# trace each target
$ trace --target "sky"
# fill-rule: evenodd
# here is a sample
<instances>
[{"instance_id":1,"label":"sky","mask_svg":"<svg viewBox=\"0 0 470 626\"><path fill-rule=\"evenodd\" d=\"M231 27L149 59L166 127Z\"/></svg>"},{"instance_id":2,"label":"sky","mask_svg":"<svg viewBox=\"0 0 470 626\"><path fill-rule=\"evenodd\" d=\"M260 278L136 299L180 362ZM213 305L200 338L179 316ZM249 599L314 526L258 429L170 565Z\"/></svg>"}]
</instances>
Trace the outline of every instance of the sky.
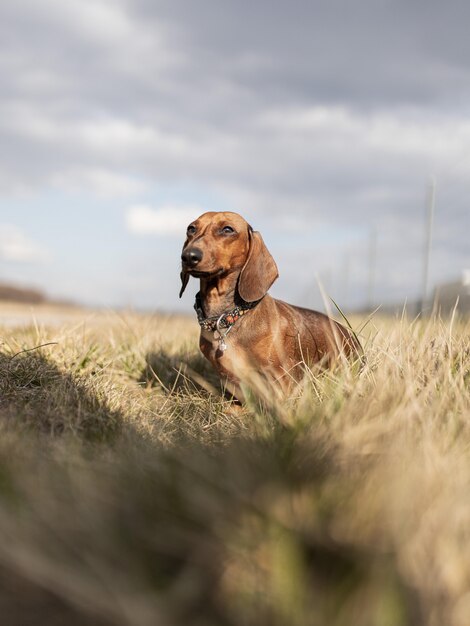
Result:
<instances>
[{"instance_id":1,"label":"sky","mask_svg":"<svg viewBox=\"0 0 470 626\"><path fill-rule=\"evenodd\" d=\"M345 308L359 307L370 299L371 242L375 241L374 305L415 299L421 294L426 198L431 182L435 181L435 214L428 289L441 282L458 279L463 269L470 267L470 6L467 2L321 1L127 0L1 0L0 13L0 281L41 288L51 296L97 306L123 306L170 311L191 311L196 283L178 300L180 255L187 224L206 210L231 210L242 214L263 236L278 265L281 275L271 290L274 296L305 306L322 307L319 284Z\"/></svg>"}]
</instances>

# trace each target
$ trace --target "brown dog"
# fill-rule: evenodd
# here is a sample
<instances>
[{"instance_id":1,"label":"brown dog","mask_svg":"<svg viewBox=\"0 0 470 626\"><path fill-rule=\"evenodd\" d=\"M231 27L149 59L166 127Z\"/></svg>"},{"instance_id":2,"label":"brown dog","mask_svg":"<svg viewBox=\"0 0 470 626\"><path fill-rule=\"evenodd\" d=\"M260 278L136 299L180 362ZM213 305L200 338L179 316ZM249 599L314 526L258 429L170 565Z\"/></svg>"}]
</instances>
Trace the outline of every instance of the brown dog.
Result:
<instances>
[{"instance_id":1,"label":"brown dog","mask_svg":"<svg viewBox=\"0 0 470 626\"><path fill-rule=\"evenodd\" d=\"M328 366L341 355L360 355L360 346L351 332L322 313L290 305L269 296L267 292L278 276L278 269L261 236L240 215L230 212L206 212L189 225L182 253L181 298L190 276L200 278L200 291L196 297L195 307L201 328L200 347L205 357L210 361L225 380L235 385L235 394L240 400L242 395L238 386L240 379L245 380L253 370L281 384L283 389L287 389L292 381L302 378L305 364L319 364Z\"/></svg>"}]
</instances>

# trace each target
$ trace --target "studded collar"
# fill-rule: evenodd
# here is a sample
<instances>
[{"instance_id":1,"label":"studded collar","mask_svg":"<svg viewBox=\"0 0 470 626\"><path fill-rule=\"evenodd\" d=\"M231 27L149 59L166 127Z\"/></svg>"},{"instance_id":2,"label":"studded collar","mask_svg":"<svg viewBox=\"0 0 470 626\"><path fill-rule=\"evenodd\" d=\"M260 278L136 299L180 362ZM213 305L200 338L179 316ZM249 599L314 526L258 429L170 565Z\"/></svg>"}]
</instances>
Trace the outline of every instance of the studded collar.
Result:
<instances>
[{"instance_id":1,"label":"studded collar","mask_svg":"<svg viewBox=\"0 0 470 626\"><path fill-rule=\"evenodd\" d=\"M198 318L198 322L202 329L213 332L220 329L230 329L238 320L238 319L257 306L260 300L253 302L246 302L219 316L205 317L203 310L200 292L199 291L196 295L194 307Z\"/></svg>"}]
</instances>

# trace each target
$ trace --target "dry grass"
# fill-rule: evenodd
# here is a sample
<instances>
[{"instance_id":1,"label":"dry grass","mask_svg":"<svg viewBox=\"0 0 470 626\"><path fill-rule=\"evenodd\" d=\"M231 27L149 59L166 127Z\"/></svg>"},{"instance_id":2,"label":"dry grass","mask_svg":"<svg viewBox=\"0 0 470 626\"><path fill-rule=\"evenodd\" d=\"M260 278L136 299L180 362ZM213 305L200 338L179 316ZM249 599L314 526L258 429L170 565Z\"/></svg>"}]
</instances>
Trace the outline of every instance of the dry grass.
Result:
<instances>
[{"instance_id":1,"label":"dry grass","mask_svg":"<svg viewBox=\"0 0 470 626\"><path fill-rule=\"evenodd\" d=\"M39 325L0 331L0 611L7 624L136 625L254 625L467 626L470 607L470 324L463 321L373 321L364 332L368 365L359 373L354 367L319 377L309 374L297 396L261 409L256 396L241 410L206 390L218 386L217 379L197 352L197 324L183 319L110 314L43 328Z\"/></svg>"}]
</instances>

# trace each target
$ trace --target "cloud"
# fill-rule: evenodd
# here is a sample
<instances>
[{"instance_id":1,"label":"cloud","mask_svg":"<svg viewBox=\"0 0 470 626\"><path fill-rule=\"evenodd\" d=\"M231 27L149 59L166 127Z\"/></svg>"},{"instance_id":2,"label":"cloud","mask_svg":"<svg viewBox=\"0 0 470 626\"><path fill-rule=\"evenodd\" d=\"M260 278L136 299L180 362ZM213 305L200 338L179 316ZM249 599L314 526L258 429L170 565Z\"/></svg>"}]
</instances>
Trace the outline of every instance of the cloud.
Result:
<instances>
[{"instance_id":1,"label":"cloud","mask_svg":"<svg viewBox=\"0 0 470 626\"><path fill-rule=\"evenodd\" d=\"M111 198L127 196L134 196L147 190L149 186L148 182L138 178L115 172L111 169L95 168L88 168L74 168L57 173L52 179L55 186L68 191L78 191L84 189L97 195L102 198Z\"/></svg>"},{"instance_id":2,"label":"cloud","mask_svg":"<svg viewBox=\"0 0 470 626\"><path fill-rule=\"evenodd\" d=\"M50 256L49 252L45 249L31 240L18 228L11 224L0 224L0 258L6 261L24 263L43 262L49 260Z\"/></svg>"},{"instance_id":3,"label":"cloud","mask_svg":"<svg viewBox=\"0 0 470 626\"><path fill-rule=\"evenodd\" d=\"M448 31L441 31L439 12L430 7L425 19L414 9L363 1L359 12L342 2L343 23L332 8L298 2L296 11L276 1L269 4L273 19L266 23L264 1L252 11L248 25L242 6L226 6L222 12L205 0L195 10L165 1L154 5L146 0L106 2L72 2L64 4L56 0L17 4L8 0L1 28L6 49L0 61L0 82L3 96L0 111L0 169L3 189L62 184L73 190L78 186L111 187L106 181L132 178L165 181L195 179L207 186L239 187L255 197L258 193L285 213L288 195L306 204L323 192L322 185L336 205L344 205L339 188L350 180L363 191L383 184L384 179L421 179L437 168L468 173L466 116L448 99L450 93L456 102L470 96L470 68ZM451 19L446 12L454 33L462 31L463 15ZM430 35L439 33L431 50L420 35L422 31ZM462 4L459 11L470 15Z\"/></svg>"},{"instance_id":4,"label":"cloud","mask_svg":"<svg viewBox=\"0 0 470 626\"><path fill-rule=\"evenodd\" d=\"M134 234L143 235L158 235L183 236L189 223L206 211L200 207L195 205L188 205L176 206L166 205L155 209L149 206L143 205L136 205L128 208L126 215L126 222L128 230Z\"/></svg>"},{"instance_id":5,"label":"cloud","mask_svg":"<svg viewBox=\"0 0 470 626\"><path fill-rule=\"evenodd\" d=\"M128 230L135 234L180 235L199 212L203 201L195 195L194 206L152 206L151 188L189 185L202 190L203 197L221 196L224 206L247 216L251 224L306 241L309 232L339 232L338 241L346 240L344 232L376 225L385 244L380 248L380 262L391 278L380 287L387 294L408 293L418 282L410 269L420 252L425 187L431 175L437 178L435 246L440 248L439 277L456 272L468 257L470 174L470 126L465 105L470 99L470 62L465 46L470 4L458 1L451 11L442 4L428 5L424 14L419 4L363 0L358 4L343 0L333 3L263 0L247 8L246 2L230 3L133 0L69 0L4 0L0 7L1 56L0 61L0 188L11 195L57 188L73 193L82 189L101 198L126 196ZM311 267L336 263L344 251L331 249L332 237L320 256L310 250ZM302 253L298 247L292 251L292 266ZM144 193L150 205L138 204ZM299 279L292 273L292 288Z\"/></svg>"}]
</instances>

